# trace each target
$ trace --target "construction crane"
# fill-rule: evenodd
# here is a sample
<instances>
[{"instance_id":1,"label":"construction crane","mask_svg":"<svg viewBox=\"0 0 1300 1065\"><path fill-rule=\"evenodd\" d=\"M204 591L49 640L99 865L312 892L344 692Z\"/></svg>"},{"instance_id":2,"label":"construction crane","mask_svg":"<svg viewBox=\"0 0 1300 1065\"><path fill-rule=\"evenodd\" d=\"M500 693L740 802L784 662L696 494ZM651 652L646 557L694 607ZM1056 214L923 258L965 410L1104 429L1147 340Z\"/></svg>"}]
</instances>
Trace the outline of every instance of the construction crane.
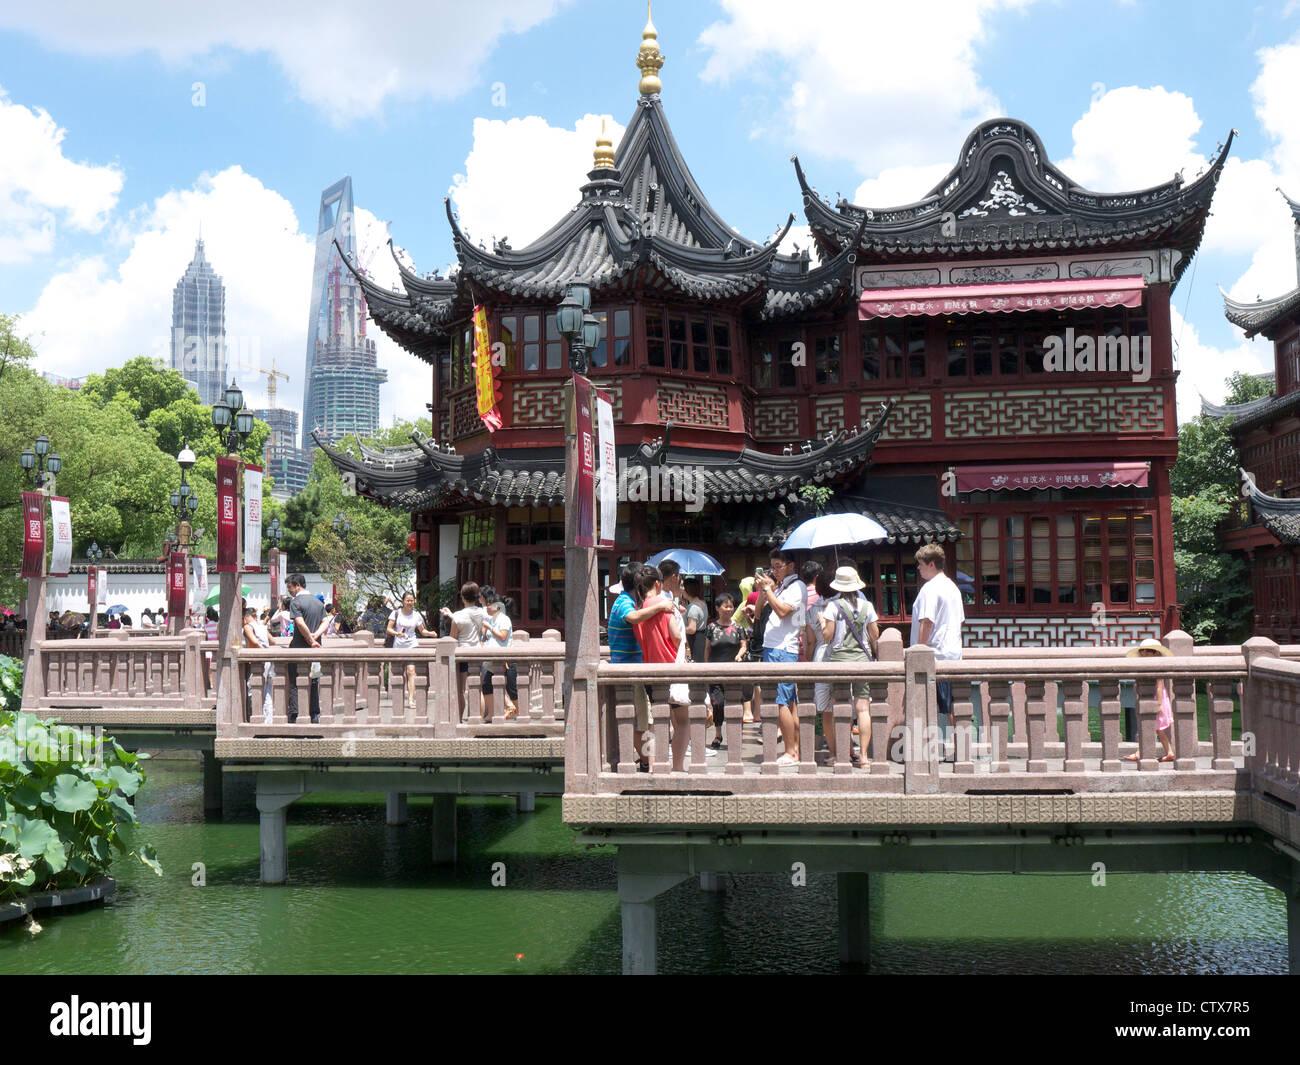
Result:
<instances>
[{"instance_id":1,"label":"construction crane","mask_svg":"<svg viewBox=\"0 0 1300 1065\"><path fill-rule=\"evenodd\" d=\"M276 370L274 356L271 362L271 369L269 370L243 363L238 364L243 368L267 375L267 386L268 408L272 409L276 408L276 395L277 383L276 378L282 378L287 382L290 378L289 374Z\"/></svg>"}]
</instances>

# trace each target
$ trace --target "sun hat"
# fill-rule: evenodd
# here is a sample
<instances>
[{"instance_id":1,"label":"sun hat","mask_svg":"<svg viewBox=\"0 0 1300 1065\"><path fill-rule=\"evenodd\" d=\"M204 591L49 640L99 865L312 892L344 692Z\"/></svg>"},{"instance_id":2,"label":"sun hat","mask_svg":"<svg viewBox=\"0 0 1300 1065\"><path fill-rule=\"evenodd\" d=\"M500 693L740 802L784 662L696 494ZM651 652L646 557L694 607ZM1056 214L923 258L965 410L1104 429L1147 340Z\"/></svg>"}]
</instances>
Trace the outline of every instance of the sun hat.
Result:
<instances>
[{"instance_id":1,"label":"sun hat","mask_svg":"<svg viewBox=\"0 0 1300 1065\"><path fill-rule=\"evenodd\" d=\"M1140 656L1143 651L1154 651L1163 656L1172 657L1173 653L1159 641L1153 638L1146 638L1138 644L1127 651L1125 657L1135 658Z\"/></svg>"},{"instance_id":2,"label":"sun hat","mask_svg":"<svg viewBox=\"0 0 1300 1065\"><path fill-rule=\"evenodd\" d=\"M836 569L835 578L831 583L831 588L840 592L851 592L861 590L866 587L855 568L851 566L841 566Z\"/></svg>"}]
</instances>

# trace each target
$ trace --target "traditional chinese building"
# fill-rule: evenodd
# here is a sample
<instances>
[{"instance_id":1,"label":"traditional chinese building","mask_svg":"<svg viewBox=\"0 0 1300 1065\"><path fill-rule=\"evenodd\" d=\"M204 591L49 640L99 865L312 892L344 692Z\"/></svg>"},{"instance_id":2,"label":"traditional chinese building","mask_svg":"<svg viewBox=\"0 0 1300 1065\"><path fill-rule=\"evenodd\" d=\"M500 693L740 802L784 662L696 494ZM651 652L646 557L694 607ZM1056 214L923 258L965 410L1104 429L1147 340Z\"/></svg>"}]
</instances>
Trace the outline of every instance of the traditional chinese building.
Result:
<instances>
[{"instance_id":1,"label":"traditional chinese building","mask_svg":"<svg viewBox=\"0 0 1300 1065\"><path fill-rule=\"evenodd\" d=\"M1285 643L1300 641L1300 456L1300 285L1277 298L1247 304L1224 297L1225 316L1249 337L1261 335L1274 342L1274 395L1240 404L1218 405L1203 402L1203 413L1213 417L1232 416L1229 430L1248 478L1243 481L1245 499L1240 512L1224 531L1221 542L1226 549L1243 552L1251 566L1254 609L1253 634ZM1286 197L1295 227L1297 279L1300 283L1300 204Z\"/></svg>"},{"instance_id":2,"label":"traditional chinese building","mask_svg":"<svg viewBox=\"0 0 1300 1065\"><path fill-rule=\"evenodd\" d=\"M443 538L456 536L456 577L490 581L520 604L523 626L534 630L563 621L562 387L569 360L554 315L568 281L588 282L603 333L590 376L613 397L619 458L630 469L682 468L699 478L696 503L620 502L616 560L681 544L722 558L731 584L754 570L802 514L790 497L806 484L824 484L835 492L828 508L865 512L885 525L888 541L850 550L884 620L905 623L918 586L912 553L921 542L947 543L951 570L968 598L967 644L1114 642L1162 632L1177 623L1168 481L1177 446L1169 296L1197 248L1227 144L1203 176L1122 195L1089 193L1053 166L1031 128L1005 118L982 124L965 140L952 173L914 204L880 211L822 200L796 160L795 174L821 261L746 239L726 224L695 181L670 129L661 99L657 34L648 24L636 62L642 73L636 109L616 150L602 137L577 205L527 248L479 247L446 210L460 268L451 279L423 278L402 266L402 293L359 279L378 326L431 367L435 440L332 458L367 496L411 511L420 542L420 581L438 571ZM470 316L475 304L489 308L492 340L503 344L501 429L489 436L475 409ZM1066 340L1073 345L1064 364L1052 356Z\"/></svg>"}]
</instances>

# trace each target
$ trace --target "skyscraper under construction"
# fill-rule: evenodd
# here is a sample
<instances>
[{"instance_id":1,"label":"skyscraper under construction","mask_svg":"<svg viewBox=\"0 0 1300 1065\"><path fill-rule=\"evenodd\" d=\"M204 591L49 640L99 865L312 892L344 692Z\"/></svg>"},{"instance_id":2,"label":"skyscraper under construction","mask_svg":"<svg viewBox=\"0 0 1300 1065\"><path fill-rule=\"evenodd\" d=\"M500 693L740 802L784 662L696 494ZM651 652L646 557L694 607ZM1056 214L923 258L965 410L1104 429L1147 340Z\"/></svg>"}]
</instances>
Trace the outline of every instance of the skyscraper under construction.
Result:
<instances>
[{"instance_id":1,"label":"skyscraper under construction","mask_svg":"<svg viewBox=\"0 0 1300 1065\"><path fill-rule=\"evenodd\" d=\"M335 441L345 435L373 436L379 427L379 390L388 373L377 366L375 342L366 336L366 304L354 276L343 266L338 249L355 259L355 228L351 176L346 176L321 194L306 356L302 437L304 451L312 447L311 433L314 428L324 440Z\"/></svg>"}]
</instances>

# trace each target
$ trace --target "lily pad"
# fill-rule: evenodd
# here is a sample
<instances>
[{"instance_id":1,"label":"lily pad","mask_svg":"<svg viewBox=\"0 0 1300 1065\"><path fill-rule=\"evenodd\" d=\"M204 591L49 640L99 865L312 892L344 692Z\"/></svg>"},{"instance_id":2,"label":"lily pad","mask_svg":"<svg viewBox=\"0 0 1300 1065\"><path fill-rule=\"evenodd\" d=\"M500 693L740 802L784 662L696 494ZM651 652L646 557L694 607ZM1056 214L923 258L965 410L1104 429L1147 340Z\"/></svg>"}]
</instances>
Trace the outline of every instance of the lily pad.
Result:
<instances>
[{"instance_id":1,"label":"lily pad","mask_svg":"<svg viewBox=\"0 0 1300 1065\"><path fill-rule=\"evenodd\" d=\"M76 812L88 810L97 800L99 793L95 785L72 774L61 774L56 778L51 792L53 805L56 809L67 812Z\"/></svg>"},{"instance_id":2,"label":"lily pad","mask_svg":"<svg viewBox=\"0 0 1300 1065\"><path fill-rule=\"evenodd\" d=\"M130 797L136 794L140 785L140 778L139 774L121 766L113 766L108 769L108 776L116 785L123 795Z\"/></svg>"}]
</instances>

